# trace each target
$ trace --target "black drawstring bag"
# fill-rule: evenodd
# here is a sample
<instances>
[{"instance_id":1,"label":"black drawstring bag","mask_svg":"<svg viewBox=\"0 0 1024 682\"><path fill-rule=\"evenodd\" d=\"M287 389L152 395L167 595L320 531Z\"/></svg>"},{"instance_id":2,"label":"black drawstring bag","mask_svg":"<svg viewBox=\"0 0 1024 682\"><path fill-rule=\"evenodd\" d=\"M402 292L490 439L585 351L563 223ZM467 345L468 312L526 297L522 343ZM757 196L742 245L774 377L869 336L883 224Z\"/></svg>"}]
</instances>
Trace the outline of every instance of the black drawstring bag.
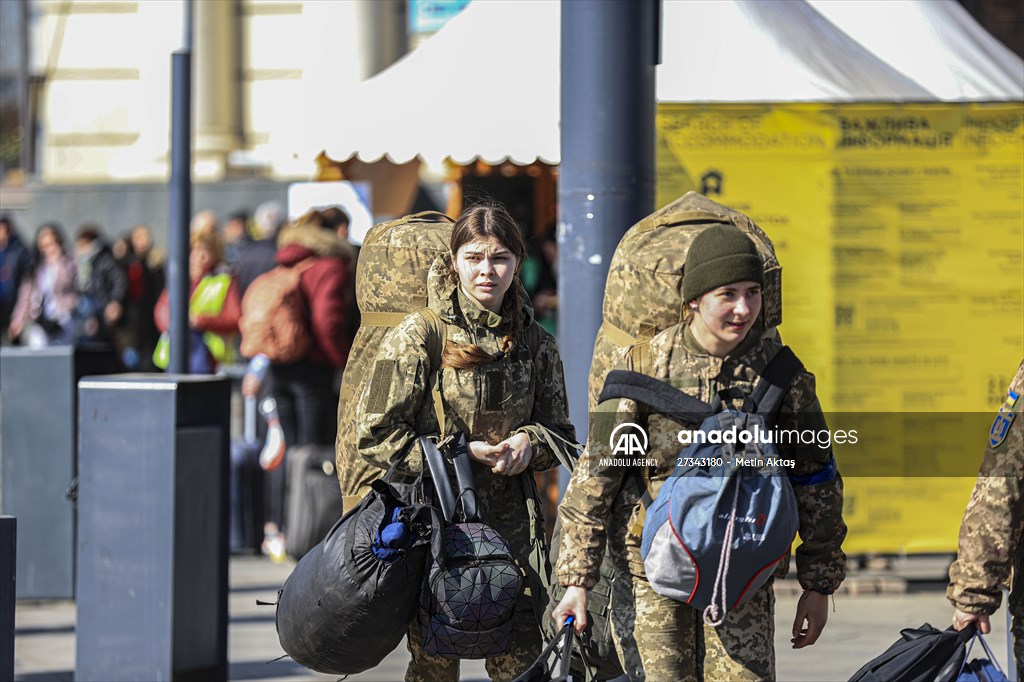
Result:
<instances>
[{"instance_id":1,"label":"black drawstring bag","mask_svg":"<svg viewBox=\"0 0 1024 682\"><path fill-rule=\"evenodd\" d=\"M559 633L545 647L536 661L523 673L514 679L513 682L565 682L570 675L575 636L573 627L574 617L569 615ZM549 661L553 653L556 657L549 667Z\"/></svg>"},{"instance_id":2,"label":"black drawstring bag","mask_svg":"<svg viewBox=\"0 0 1024 682\"><path fill-rule=\"evenodd\" d=\"M951 628L941 631L926 623L919 628L901 630L902 637L883 653L866 664L851 677L849 682L951 682L957 679L966 658L966 647L975 634L977 628L972 624L958 632Z\"/></svg>"},{"instance_id":3,"label":"black drawstring bag","mask_svg":"<svg viewBox=\"0 0 1024 682\"><path fill-rule=\"evenodd\" d=\"M282 649L298 663L314 671L338 675L356 674L376 666L399 645L415 615L429 555L439 552L441 520L437 511L422 502L422 481L415 484L389 484L394 465L384 479L372 482L372 490L357 506L338 521L323 540L300 560L280 591L275 622Z\"/></svg>"}]
</instances>

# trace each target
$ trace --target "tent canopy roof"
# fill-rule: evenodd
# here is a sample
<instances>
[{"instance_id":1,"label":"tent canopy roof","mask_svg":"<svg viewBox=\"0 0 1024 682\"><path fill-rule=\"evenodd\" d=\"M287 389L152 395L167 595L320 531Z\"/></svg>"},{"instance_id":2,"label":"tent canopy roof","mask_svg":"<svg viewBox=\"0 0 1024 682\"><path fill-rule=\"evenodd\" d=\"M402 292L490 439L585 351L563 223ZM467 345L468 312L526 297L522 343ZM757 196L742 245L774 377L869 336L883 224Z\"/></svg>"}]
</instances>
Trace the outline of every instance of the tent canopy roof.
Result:
<instances>
[{"instance_id":1,"label":"tent canopy roof","mask_svg":"<svg viewBox=\"0 0 1024 682\"><path fill-rule=\"evenodd\" d=\"M886 3L845 0L664 0L662 15L662 64L657 67L657 97L659 102L833 102L1024 101L1024 62L979 26L955 0L892 0ZM560 32L561 6L557 0L489 0L474 2L416 50L385 71L355 87L347 98L352 106L317 131L329 130L326 150L332 158L374 161L386 156L400 164L418 156L433 163L448 158L462 165L478 159L494 164L510 161L520 164L559 162Z\"/></svg>"}]
</instances>

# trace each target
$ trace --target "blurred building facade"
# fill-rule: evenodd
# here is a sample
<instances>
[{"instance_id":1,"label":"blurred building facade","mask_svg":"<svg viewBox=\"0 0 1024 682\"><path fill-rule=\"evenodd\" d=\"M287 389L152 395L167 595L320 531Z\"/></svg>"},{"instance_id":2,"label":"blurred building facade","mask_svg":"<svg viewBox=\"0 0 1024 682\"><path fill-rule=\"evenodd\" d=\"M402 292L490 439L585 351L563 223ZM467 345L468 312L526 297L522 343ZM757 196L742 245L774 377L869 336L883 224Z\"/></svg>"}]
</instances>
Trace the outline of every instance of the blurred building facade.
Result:
<instances>
[{"instance_id":1,"label":"blurred building facade","mask_svg":"<svg viewBox=\"0 0 1024 682\"><path fill-rule=\"evenodd\" d=\"M332 2L317 0L199 0L194 3L193 84L194 177L198 182L245 177L310 179L317 170L309 153L307 132L332 120L343 122L348 88L392 63L406 51L406 6L405 0ZM170 54L182 44L184 2L61 0L29 0L28 9L32 114L37 122L32 169L44 183L164 181L169 170Z\"/></svg>"}]
</instances>

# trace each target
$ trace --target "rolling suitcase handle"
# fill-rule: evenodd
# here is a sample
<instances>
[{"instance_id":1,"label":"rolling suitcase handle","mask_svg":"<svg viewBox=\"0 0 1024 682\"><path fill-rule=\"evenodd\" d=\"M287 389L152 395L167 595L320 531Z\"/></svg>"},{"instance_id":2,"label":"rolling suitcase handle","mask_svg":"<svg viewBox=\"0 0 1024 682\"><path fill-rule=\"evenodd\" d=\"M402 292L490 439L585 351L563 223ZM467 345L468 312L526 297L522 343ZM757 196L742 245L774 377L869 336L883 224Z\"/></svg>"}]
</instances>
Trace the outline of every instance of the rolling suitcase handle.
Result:
<instances>
[{"instance_id":1,"label":"rolling suitcase handle","mask_svg":"<svg viewBox=\"0 0 1024 682\"><path fill-rule=\"evenodd\" d=\"M254 396L244 398L243 427L243 438L247 444L255 444L257 441L256 415L257 417L257 398Z\"/></svg>"}]
</instances>

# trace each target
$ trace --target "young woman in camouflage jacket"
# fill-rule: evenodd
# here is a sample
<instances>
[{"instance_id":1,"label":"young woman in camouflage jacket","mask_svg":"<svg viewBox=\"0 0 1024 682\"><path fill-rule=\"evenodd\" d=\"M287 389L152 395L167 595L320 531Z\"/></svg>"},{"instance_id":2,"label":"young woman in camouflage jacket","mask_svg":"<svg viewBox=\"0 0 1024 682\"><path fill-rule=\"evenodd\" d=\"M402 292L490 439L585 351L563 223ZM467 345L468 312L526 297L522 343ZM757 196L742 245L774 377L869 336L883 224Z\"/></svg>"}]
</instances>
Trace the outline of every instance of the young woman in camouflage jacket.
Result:
<instances>
[{"instance_id":1,"label":"young woman in camouflage jacket","mask_svg":"<svg viewBox=\"0 0 1024 682\"><path fill-rule=\"evenodd\" d=\"M634 634L648 682L696 680L771 680L775 678L773 580L769 580L747 603L729 611L723 623L716 628L703 626L699 610L657 594L646 580L640 554L641 506L626 479L632 474L613 460L607 429L595 427L593 418L587 448L575 469L560 510L563 533L556 577L569 590L552 615L561 624L568 615L575 615L577 631L585 626L587 593L597 582L606 540L626 556L632 577L636 608ZM643 371L707 403L722 389L737 388L747 395L782 344L753 328L761 308L763 265L752 241L734 226L714 226L694 239L687 256L683 287L689 308L686 321L657 334L650 343L650 366ZM840 547L847 531L842 516L842 483L829 447L816 444L779 446L781 457L796 460L791 474L814 483L794 486L798 504L800 545L796 551L797 574L803 590L793 625L793 648L814 644L826 623L828 596L836 590L845 576L845 555ZM649 492L654 496L676 465L680 423L658 414L642 415L635 401L617 400L614 420L646 424L650 443L646 457L660 460L650 475ZM799 372L782 404L777 424L780 429L827 429L815 392L813 374ZM788 555L778 562L774 575L784 576L790 564ZM619 368L635 369L632 352L626 351Z\"/></svg>"},{"instance_id":2,"label":"young woman in camouflage jacket","mask_svg":"<svg viewBox=\"0 0 1024 682\"><path fill-rule=\"evenodd\" d=\"M476 206L466 210L453 227L449 256L436 259L428 276L429 306L445 324L447 341L440 359L440 386L447 433L464 432L468 437L482 519L496 529L507 541L520 567L530 573L531 520L518 475L556 467L558 459L538 429L553 429L571 441L576 435L569 419L561 360L553 337L534 322L532 311L516 274L526 252L521 232L513 219L502 207ZM417 436L439 432L429 386L438 359L430 357L432 325L422 313L413 313L388 334L376 356L372 378L360 399L356 424L359 454L370 463L385 470L396 455L406 453L400 472L415 476L424 466ZM515 607L513 643L509 653L486 660L486 667L493 680L510 680L527 668L540 653L542 642L531 599L524 591ZM417 625L410 627L408 641L412 659L405 677L406 681L456 682L460 662L425 654Z\"/></svg>"}]
</instances>

